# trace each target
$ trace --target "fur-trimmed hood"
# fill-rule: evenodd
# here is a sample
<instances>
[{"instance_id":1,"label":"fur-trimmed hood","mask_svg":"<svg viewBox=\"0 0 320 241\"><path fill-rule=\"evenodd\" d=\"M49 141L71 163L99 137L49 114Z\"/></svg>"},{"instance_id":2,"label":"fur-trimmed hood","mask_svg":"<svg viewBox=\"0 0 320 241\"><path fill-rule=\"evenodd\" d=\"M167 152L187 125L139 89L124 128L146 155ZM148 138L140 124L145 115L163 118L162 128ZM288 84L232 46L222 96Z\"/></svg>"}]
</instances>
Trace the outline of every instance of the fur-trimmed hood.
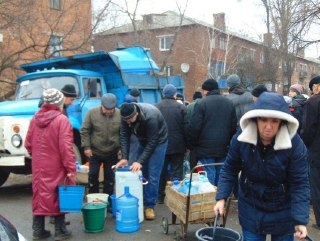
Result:
<instances>
[{"instance_id":1,"label":"fur-trimmed hood","mask_svg":"<svg viewBox=\"0 0 320 241\"><path fill-rule=\"evenodd\" d=\"M296 133L299 125L298 120L291 115L288 105L285 101L282 95L275 93L267 92L263 92L260 96L249 111L244 114L240 120L240 125L242 132L238 137L238 141L246 142L257 146L258 134L258 130L255 118L260 117L273 118L277 118L286 121L286 124L282 125L281 126L276 136L275 141L274 148L275 150L288 149L292 147L291 140Z\"/></svg>"}]
</instances>

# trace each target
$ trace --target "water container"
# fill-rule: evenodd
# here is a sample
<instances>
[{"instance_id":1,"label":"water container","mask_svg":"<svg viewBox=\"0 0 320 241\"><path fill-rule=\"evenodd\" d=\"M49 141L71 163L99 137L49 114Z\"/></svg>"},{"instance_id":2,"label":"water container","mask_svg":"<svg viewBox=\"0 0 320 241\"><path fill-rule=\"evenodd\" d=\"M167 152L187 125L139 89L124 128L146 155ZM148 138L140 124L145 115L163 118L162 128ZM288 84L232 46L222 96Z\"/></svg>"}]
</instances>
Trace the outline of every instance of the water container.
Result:
<instances>
[{"instance_id":1,"label":"water container","mask_svg":"<svg viewBox=\"0 0 320 241\"><path fill-rule=\"evenodd\" d=\"M179 180L177 179L176 178L173 182L172 188L178 191L180 189L181 185Z\"/></svg>"},{"instance_id":2,"label":"water container","mask_svg":"<svg viewBox=\"0 0 320 241\"><path fill-rule=\"evenodd\" d=\"M134 232L140 229L140 225L138 215L138 198L135 197L129 193L129 187L125 185L124 190L124 194L118 198L117 197L116 204L117 202L116 219L116 230L123 233L129 233Z\"/></svg>"},{"instance_id":3,"label":"water container","mask_svg":"<svg viewBox=\"0 0 320 241\"><path fill-rule=\"evenodd\" d=\"M201 193L215 192L216 191L214 187L209 181L207 177L203 175L202 175L198 178L200 178L198 189L198 192Z\"/></svg>"},{"instance_id":4,"label":"water container","mask_svg":"<svg viewBox=\"0 0 320 241\"><path fill-rule=\"evenodd\" d=\"M116 198L117 198L124 194L124 186L128 186L131 194L139 199L139 210L138 212L139 216L139 220L140 224L144 219L143 202L143 179L142 172L140 171L136 172L132 172L128 166L122 168L118 168L115 173L116 191Z\"/></svg>"}]
</instances>

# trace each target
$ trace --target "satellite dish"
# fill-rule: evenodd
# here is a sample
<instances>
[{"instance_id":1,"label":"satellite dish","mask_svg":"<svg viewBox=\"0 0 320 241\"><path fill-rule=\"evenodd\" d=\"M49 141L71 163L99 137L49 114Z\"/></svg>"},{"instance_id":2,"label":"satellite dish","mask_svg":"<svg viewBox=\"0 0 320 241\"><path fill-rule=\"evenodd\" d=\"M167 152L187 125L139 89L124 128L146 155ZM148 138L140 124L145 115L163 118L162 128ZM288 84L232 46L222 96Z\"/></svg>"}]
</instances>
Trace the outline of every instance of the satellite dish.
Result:
<instances>
[{"instance_id":1,"label":"satellite dish","mask_svg":"<svg viewBox=\"0 0 320 241\"><path fill-rule=\"evenodd\" d=\"M182 63L181 66L181 70L183 73L187 73L189 71L190 65L187 63Z\"/></svg>"}]
</instances>

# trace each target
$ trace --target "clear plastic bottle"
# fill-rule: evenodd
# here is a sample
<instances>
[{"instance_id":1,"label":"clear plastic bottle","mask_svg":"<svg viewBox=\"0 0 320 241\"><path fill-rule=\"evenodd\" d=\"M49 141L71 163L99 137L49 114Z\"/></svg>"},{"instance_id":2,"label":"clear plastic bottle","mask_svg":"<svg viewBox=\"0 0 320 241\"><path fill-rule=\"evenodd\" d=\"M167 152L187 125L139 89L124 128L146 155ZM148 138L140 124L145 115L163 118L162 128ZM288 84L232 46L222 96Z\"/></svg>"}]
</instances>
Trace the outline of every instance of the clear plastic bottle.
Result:
<instances>
[{"instance_id":1,"label":"clear plastic bottle","mask_svg":"<svg viewBox=\"0 0 320 241\"><path fill-rule=\"evenodd\" d=\"M204 175L200 175L199 180L198 192L201 193L203 193L214 192L215 190L214 186L209 182L208 178Z\"/></svg>"},{"instance_id":2,"label":"clear plastic bottle","mask_svg":"<svg viewBox=\"0 0 320 241\"><path fill-rule=\"evenodd\" d=\"M179 191L179 190L181 186L180 181L178 179L174 179L173 182L172 188L178 191Z\"/></svg>"}]
</instances>

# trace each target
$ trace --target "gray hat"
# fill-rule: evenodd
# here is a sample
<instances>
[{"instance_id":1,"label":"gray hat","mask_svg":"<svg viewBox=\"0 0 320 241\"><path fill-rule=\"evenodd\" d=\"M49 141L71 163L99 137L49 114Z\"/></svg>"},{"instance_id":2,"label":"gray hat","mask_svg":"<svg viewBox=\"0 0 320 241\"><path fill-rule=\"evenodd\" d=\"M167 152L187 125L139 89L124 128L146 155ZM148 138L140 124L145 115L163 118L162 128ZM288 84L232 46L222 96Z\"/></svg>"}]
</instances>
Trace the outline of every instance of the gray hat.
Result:
<instances>
[{"instance_id":1,"label":"gray hat","mask_svg":"<svg viewBox=\"0 0 320 241\"><path fill-rule=\"evenodd\" d=\"M64 95L59 90L52 88L50 89L48 89L44 90L43 95L43 100L45 104L49 104L58 106L62 106L64 103Z\"/></svg>"},{"instance_id":2,"label":"gray hat","mask_svg":"<svg viewBox=\"0 0 320 241\"><path fill-rule=\"evenodd\" d=\"M228 87L231 87L237 84L240 84L241 83L240 80L239 76L237 74L234 74L230 75L227 79L227 83Z\"/></svg>"},{"instance_id":3,"label":"gray hat","mask_svg":"<svg viewBox=\"0 0 320 241\"><path fill-rule=\"evenodd\" d=\"M115 95L111 93L106 93L108 94L104 94L101 99L101 103L104 107L108 109L112 109L116 107L117 101L117 99Z\"/></svg>"}]
</instances>

